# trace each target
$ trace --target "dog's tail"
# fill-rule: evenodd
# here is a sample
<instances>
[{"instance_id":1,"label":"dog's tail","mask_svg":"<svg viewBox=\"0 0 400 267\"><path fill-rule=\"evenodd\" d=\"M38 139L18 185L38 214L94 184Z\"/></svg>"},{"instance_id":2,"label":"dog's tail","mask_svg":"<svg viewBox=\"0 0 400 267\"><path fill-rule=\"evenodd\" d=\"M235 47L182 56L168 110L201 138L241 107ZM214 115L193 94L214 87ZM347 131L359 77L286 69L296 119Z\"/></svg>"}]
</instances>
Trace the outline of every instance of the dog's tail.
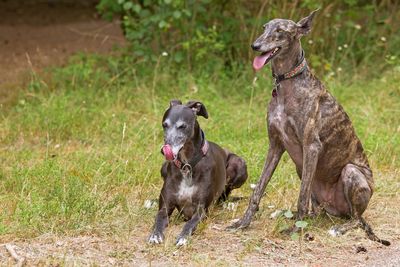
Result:
<instances>
[{"instance_id":1,"label":"dog's tail","mask_svg":"<svg viewBox=\"0 0 400 267\"><path fill-rule=\"evenodd\" d=\"M389 241L378 238L373 231L371 227L365 220L365 219L360 216L359 220L361 225L361 228L365 231L367 235L370 240L378 242L386 246L390 246L391 244Z\"/></svg>"}]
</instances>

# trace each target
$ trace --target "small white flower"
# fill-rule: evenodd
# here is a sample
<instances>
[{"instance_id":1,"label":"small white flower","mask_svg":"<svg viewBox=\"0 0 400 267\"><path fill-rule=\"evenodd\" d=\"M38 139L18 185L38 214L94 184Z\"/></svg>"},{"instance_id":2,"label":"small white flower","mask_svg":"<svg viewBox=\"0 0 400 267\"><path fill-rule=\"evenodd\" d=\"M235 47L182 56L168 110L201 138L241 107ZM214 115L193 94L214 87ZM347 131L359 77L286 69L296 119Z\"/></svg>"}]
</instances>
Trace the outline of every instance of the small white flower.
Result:
<instances>
[{"instance_id":1,"label":"small white flower","mask_svg":"<svg viewBox=\"0 0 400 267\"><path fill-rule=\"evenodd\" d=\"M357 30L360 30L362 28L361 25L357 24L354 26Z\"/></svg>"},{"instance_id":2,"label":"small white flower","mask_svg":"<svg viewBox=\"0 0 400 267\"><path fill-rule=\"evenodd\" d=\"M313 40L309 39L311 40L308 40L308 44L312 45L313 44Z\"/></svg>"},{"instance_id":3,"label":"small white flower","mask_svg":"<svg viewBox=\"0 0 400 267\"><path fill-rule=\"evenodd\" d=\"M164 51L163 53L162 51L162 56L166 57L167 55L168 57L168 53Z\"/></svg>"},{"instance_id":4,"label":"small white flower","mask_svg":"<svg viewBox=\"0 0 400 267\"><path fill-rule=\"evenodd\" d=\"M275 210L272 214L271 212L270 218L272 219L274 219L278 218L282 213L283 215L283 211L279 209Z\"/></svg>"},{"instance_id":5,"label":"small white flower","mask_svg":"<svg viewBox=\"0 0 400 267\"><path fill-rule=\"evenodd\" d=\"M339 231L338 231L334 228L333 227L329 230L328 231L328 232L331 236L336 237L341 235Z\"/></svg>"},{"instance_id":6,"label":"small white flower","mask_svg":"<svg viewBox=\"0 0 400 267\"><path fill-rule=\"evenodd\" d=\"M349 45L345 44L344 43L343 48L347 49L349 47L347 46Z\"/></svg>"},{"instance_id":7,"label":"small white flower","mask_svg":"<svg viewBox=\"0 0 400 267\"><path fill-rule=\"evenodd\" d=\"M257 185L255 184L250 184L250 187L253 191L255 189Z\"/></svg>"},{"instance_id":8,"label":"small white flower","mask_svg":"<svg viewBox=\"0 0 400 267\"><path fill-rule=\"evenodd\" d=\"M343 46L339 46L338 49L340 51L342 51L343 48L341 47Z\"/></svg>"},{"instance_id":9,"label":"small white flower","mask_svg":"<svg viewBox=\"0 0 400 267\"><path fill-rule=\"evenodd\" d=\"M59 144L57 144L53 147L56 149L60 148L62 146Z\"/></svg>"},{"instance_id":10,"label":"small white flower","mask_svg":"<svg viewBox=\"0 0 400 267\"><path fill-rule=\"evenodd\" d=\"M150 209L156 206L156 201L150 200L145 200L144 205L143 204L144 208L149 209Z\"/></svg>"},{"instance_id":11,"label":"small white flower","mask_svg":"<svg viewBox=\"0 0 400 267\"><path fill-rule=\"evenodd\" d=\"M388 41L385 39L387 38L383 36L379 39L383 42L384 42Z\"/></svg>"},{"instance_id":12,"label":"small white flower","mask_svg":"<svg viewBox=\"0 0 400 267\"><path fill-rule=\"evenodd\" d=\"M342 70L342 68L340 66L338 69L337 67L337 72L341 72Z\"/></svg>"}]
</instances>

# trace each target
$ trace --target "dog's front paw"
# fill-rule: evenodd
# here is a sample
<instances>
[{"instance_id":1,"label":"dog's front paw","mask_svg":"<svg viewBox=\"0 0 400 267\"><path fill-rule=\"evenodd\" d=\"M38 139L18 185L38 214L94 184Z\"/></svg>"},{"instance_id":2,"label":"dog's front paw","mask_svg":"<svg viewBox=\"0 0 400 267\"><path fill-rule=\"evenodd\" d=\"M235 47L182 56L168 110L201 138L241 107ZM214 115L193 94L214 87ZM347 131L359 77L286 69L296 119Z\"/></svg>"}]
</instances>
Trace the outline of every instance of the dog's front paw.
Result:
<instances>
[{"instance_id":1,"label":"dog's front paw","mask_svg":"<svg viewBox=\"0 0 400 267\"><path fill-rule=\"evenodd\" d=\"M163 242L164 238L163 234L154 232L154 233L151 234L148 240L149 243L152 244L161 244Z\"/></svg>"},{"instance_id":2,"label":"dog's front paw","mask_svg":"<svg viewBox=\"0 0 400 267\"><path fill-rule=\"evenodd\" d=\"M242 219L234 221L231 225L226 228L227 231L232 231L236 230L243 229L247 228L250 224L250 222Z\"/></svg>"},{"instance_id":3,"label":"dog's front paw","mask_svg":"<svg viewBox=\"0 0 400 267\"><path fill-rule=\"evenodd\" d=\"M177 241L176 242L176 246L179 247L186 245L188 243L188 239L185 237L178 237Z\"/></svg>"}]
</instances>

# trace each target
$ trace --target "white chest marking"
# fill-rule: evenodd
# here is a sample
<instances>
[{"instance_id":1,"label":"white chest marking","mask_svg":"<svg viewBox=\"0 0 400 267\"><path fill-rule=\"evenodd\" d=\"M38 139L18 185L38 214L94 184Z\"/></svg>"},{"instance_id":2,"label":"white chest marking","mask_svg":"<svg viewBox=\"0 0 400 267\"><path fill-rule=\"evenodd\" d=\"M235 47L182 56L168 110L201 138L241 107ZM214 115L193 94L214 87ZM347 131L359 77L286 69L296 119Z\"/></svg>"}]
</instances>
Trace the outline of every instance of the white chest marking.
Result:
<instances>
[{"instance_id":1,"label":"white chest marking","mask_svg":"<svg viewBox=\"0 0 400 267\"><path fill-rule=\"evenodd\" d=\"M179 189L177 195L179 199L191 200L192 196L196 193L197 189L197 186L191 185L188 184L188 180L187 182L184 178L181 182L180 186L179 184Z\"/></svg>"}]
</instances>

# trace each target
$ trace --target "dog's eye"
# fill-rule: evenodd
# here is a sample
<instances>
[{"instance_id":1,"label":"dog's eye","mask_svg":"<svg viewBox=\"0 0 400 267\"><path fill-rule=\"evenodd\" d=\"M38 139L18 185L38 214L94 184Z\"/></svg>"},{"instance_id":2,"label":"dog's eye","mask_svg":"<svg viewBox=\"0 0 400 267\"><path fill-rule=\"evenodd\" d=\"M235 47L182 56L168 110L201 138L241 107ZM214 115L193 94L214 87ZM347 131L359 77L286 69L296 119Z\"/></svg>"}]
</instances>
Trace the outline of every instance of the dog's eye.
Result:
<instances>
[{"instance_id":1,"label":"dog's eye","mask_svg":"<svg viewBox=\"0 0 400 267\"><path fill-rule=\"evenodd\" d=\"M162 125L163 128L168 128L168 124L165 122L163 122Z\"/></svg>"},{"instance_id":2,"label":"dog's eye","mask_svg":"<svg viewBox=\"0 0 400 267\"><path fill-rule=\"evenodd\" d=\"M281 33L285 32L284 31L284 30L278 28L276 31L276 32Z\"/></svg>"},{"instance_id":3,"label":"dog's eye","mask_svg":"<svg viewBox=\"0 0 400 267\"><path fill-rule=\"evenodd\" d=\"M182 124L177 127L179 129L184 129L188 126L186 124Z\"/></svg>"}]
</instances>

